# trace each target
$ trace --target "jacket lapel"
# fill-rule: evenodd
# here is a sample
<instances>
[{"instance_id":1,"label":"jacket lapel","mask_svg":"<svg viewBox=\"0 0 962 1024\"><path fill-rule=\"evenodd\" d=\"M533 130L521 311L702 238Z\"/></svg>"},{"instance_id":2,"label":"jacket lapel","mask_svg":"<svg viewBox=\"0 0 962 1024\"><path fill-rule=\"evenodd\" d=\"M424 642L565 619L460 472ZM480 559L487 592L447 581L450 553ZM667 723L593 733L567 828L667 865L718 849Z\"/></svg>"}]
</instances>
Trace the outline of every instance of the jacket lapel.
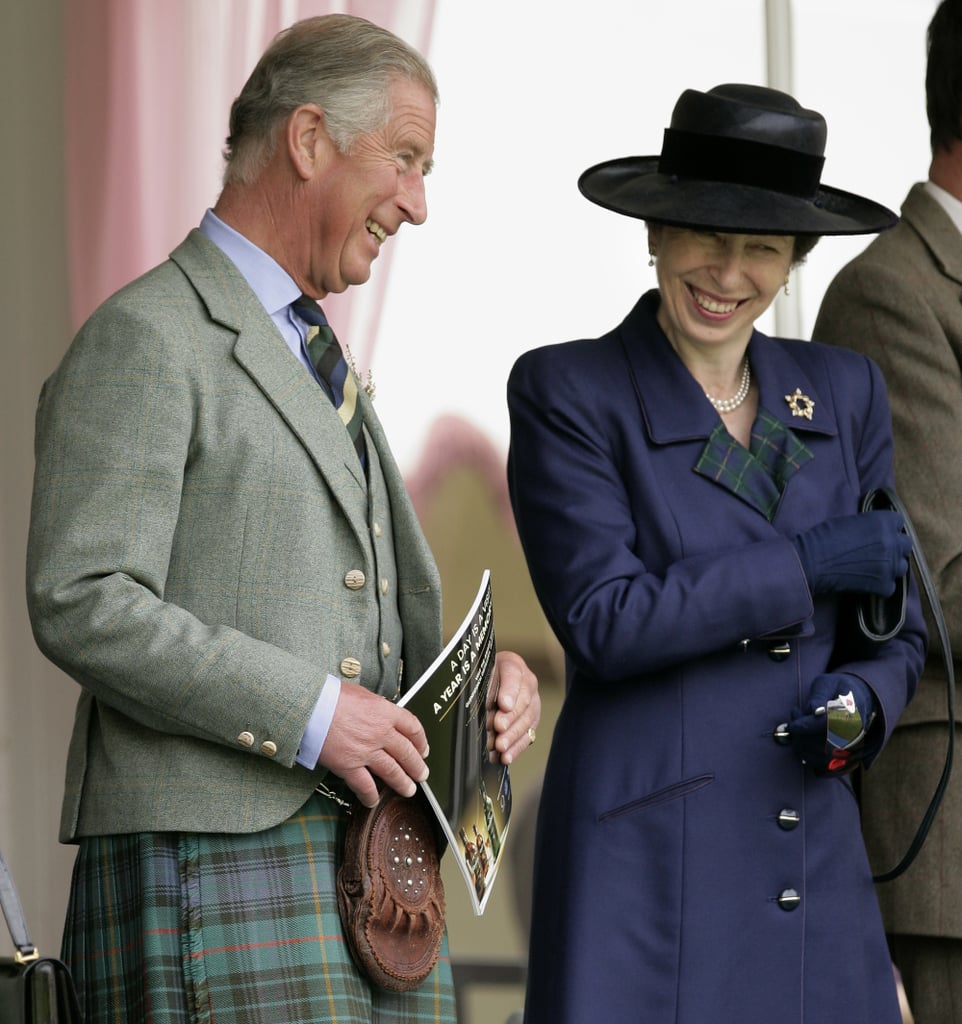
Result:
<instances>
[{"instance_id":1,"label":"jacket lapel","mask_svg":"<svg viewBox=\"0 0 962 1024\"><path fill-rule=\"evenodd\" d=\"M302 443L344 510L355 531L359 533L363 526L350 511L357 508L358 490L365 487L364 472L334 407L289 351L271 319L253 294L242 276L220 249L195 230L170 256L191 281L213 321L236 333L234 357Z\"/></svg>"},{"instance_id":2,"label":"jacket lapel","mask_svg":"<svg viewBox=\"0 0 962 1024\"><path fill-rule=\"evenodd\" d=\"M933 254L933 258L944 275L957 283L962 284L962 247L959 232L944 210L926 190L923 184L917 183L910 191L901 209L902 218L915 229Z\"/></svg>"},{"instance_id":3,"label":"jacket lapel","mask_svg":"<svg viewBox=\"0 0 962 1024\"><path fill-rule=\"evenodd\" d=\"M813 458L805 439L806 434L836 435L838 426L828 396L820 396L804 370L788 350L755 330L749 344L748 353L760 398L750 452L732 438L656 322L657 292L647 293L618 329L651 443L663 446L702 439L706 442L692 468L772 520L780 498L790 479Z\"/></svg>"}]
</instances>

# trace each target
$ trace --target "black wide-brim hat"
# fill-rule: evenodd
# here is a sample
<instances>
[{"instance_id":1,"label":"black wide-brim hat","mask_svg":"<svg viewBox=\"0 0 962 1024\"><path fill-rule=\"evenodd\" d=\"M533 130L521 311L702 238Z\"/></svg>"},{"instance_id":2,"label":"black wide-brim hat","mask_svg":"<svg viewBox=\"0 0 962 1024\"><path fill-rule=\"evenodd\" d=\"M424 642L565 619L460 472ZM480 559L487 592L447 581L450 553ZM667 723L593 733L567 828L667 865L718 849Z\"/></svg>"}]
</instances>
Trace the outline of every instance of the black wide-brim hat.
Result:
<instances>
[{"instance_id":1,"label":"black wide-brim hat","mask_svg":"<svg viewBox=\"0 0 962 1024\"><path fill-rule=\"evenodd\" d=\"M777 90L754 85L725 84L704 93L687 89L677 101L658 156L631 156L599 163L583 172L578 181L579 190L592 202L619 213L649 221L701 230L753 234L806 235L842 235L878 232L893 226L898 218L893 211L864 197L820 184L827 130L825 120L818 112L802 108L793 97Z\"/></svg>"}]
</instances>

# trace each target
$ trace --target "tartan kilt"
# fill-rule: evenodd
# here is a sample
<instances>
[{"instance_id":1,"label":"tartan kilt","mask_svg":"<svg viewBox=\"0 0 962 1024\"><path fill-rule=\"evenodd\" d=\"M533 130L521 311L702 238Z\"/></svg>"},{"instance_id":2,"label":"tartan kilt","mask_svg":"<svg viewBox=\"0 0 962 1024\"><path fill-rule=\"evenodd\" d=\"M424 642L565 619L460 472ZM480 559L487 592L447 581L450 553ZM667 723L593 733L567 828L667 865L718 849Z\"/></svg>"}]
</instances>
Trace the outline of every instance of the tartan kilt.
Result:
<instances>
[{"instance_id":1,"label":"tartan kilt","mask_svg":"<svg viewBox=\"0 0 962 1024\"><path fill-rule=\"evenodd\" d=\"M315 793L296 815L272 829L252 834L151 833L82 839L74 868L62 953L73 974L87 1024L405 1024L456 1024L454 992L446 935L438 964L419 990L396 994L372 987L355 966L343 936L337 907L335 879L345 820L335 803Z\"/></svg>"}]
</instances>

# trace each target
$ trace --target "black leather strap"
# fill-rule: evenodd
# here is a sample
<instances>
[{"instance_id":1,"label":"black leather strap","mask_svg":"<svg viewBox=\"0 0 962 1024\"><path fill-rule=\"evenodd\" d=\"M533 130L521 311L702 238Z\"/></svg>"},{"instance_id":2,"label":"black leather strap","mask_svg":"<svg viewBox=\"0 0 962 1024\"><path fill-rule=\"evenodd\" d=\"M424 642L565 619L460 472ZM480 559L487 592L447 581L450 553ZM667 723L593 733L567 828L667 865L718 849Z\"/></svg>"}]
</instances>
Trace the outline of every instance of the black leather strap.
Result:
<instances>
[{"instance_id":1,"label":"black leather strap","mask_svg":"<svg viewBox=\"0 0 962 1024\"><path fill-rule=\"evenodd\" d=\"M890 488L880 488L865 496L862 503L863 511L881 507L894 509L903 517L906 530L912 542L912 558L920 585L925 594L938 635L947 683L946 695L948 732L945 760L941 776L914 838L906 853L896 866L890 870L874 876L873 880L878 883L890 881L905 872L920 851L940 805L951 774L954 752L955 724L955 683L953 658L947 629L939 600L918 538L907 512L897 495ZM881 639L866 630L860 614L860 624L869 639Z\"/></svg>"},{"instance_id":2,"label":"black leather strap","mask_svg":"<svg viewBox=\"0 0 962 1024\"><path fill-rule=\"evenodd\" d=\"M20 959L27 960L36 958L37 954L36 948L29 938L25 919L19 897L11 874L0 852L0 905L15 947Z\"/></svg>"}]
</instances>

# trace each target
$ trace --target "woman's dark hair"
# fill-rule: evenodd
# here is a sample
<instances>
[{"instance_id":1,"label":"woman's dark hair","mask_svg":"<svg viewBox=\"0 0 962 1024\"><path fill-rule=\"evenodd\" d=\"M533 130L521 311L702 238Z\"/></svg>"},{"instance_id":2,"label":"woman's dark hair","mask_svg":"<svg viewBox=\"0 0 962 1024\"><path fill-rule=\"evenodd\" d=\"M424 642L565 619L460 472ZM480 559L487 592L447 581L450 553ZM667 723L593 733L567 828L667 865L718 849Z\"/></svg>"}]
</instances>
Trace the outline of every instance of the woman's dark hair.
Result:
<instances>
[{"instance_id":1,"label":"woman's dark hair","mask_svg":"<svg viewBox=\"0 0 962 1024\"><path fill-rule=\"evenodd\" d=\"M803 263L808 255L822 237L818 235L795 235L794 240L792 259L792 267L797 266Z\"/></svg>"},{"instance_id":2,"label":"woman's dark hair","mask_svg":"<svg viewBox=\"0 0 962 1024\"><path fill-rule=\"evenodd\" d=\"M821 235L795 235L793 238L793 245L791 263L791 267L793 268L803 263L808 255L814 248L820 239ZM661 222L646 220L644 223L648 229L659 226Z\"/></svg>"},{"instance_id":3,"label":"woman's dark hair","mask_svg":"<svg viewBox=\"0 0 962 1024\"><path fill-rule=\"evenodd\" d=\"M928 56L925 82L927 114L930 128L931 151L949 148L955 140L962 139L962 0L942 0L929 25L927 35Z\"/></svg>"}]
</instances>

